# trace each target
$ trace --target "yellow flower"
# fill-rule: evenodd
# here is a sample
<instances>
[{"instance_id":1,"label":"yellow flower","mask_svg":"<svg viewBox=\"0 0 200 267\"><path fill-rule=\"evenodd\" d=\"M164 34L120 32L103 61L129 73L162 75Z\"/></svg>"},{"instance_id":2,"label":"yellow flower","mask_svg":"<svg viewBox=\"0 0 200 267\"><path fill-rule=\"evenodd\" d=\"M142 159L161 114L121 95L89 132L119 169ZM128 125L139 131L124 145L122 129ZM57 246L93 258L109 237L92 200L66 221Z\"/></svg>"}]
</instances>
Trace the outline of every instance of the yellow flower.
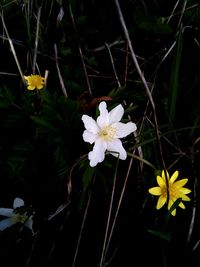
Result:
<instances>
[{"instance_id":1,"label":"yellow flower","mask_svg":"<svg viewBox=\"0 0 200 267\"><path fill-rule=\"evenodd\" d=\"M168 209L169 211L176 200L181 199L181 201L178 205L180 208L185 209L185 206L182 201L190 201L191 199L187 196L191 191L191 190L184 187L183 186L188 182L187 178L176 181L179 175L179 171L175 171L171 177L170 179L168 172L166 171L167 178L168 182L168 186L167 186L165 174L164 169L160 177L159 175L156 177L158 185L157 187L153 187L148 190L150 194L157 196L159 196L156 208L158 209L162 208L167 201L168 201L167 206L168 204ZM176 208L171 211L171 215L175 216L176 214ZM169 198L167 195L167 190L169 194Z\"/></svg>"},{"instance_id":2,"label":"yellow flower","mask_svg":"<svg viewBox=\"0 0 200 267\"><path fill-rule=\"evenodd\" d=\"M30 90L38 89L39 90L43 88L45 84L45 78L39 75L35 75L31 74L30 76L24 76L24 77L27 82L27 89Z\"/></svg>"}]
</instances>

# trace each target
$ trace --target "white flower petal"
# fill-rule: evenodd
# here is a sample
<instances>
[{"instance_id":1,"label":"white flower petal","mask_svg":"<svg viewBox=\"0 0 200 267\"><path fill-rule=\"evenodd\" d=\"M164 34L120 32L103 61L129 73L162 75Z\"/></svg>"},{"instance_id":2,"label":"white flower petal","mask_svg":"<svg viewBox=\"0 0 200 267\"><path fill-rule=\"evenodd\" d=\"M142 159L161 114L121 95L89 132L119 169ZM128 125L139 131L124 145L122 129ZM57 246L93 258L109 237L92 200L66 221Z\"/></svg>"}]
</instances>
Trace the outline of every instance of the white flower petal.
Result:
<instances>
[{"instance_id":1,"label":"white flower petal","mask_svg":"<svg viewBox=\"0 0 200 267\"><path fill-rule=\"evenodd\" d=\"M11 226L14 224L12 220L10 219L12 218L8 218L6 219L5 219L1 221L0 222L0 231L2 231Z\"/></svg>"},{"instance_id":2,"label":"white flower petal","mask_svg":"<svg viewBox=\"0 0 200 267\"><path fill-rule=\"evenodd\" d=\"M87 130L92 133L95 134L97 134L99 132L99 128L95 120L89 116L87 115L83 115L82 118L82 120L86 129Z\"/></svg>"},{"instance_id":3,"label":"white flower petal","mask_svg":"<svg viewBox=\"0 0 200 267\"><path fill-rule=\"evenodd\" d=\"M86 143L87 142L91 144L95 142L97 138L97 135L96 135L92 133L87 130L86 129L83 133L83 139Z\"/></svg>"},{"instance_id":4,"label":"white flower petal","mask_svg":"<svg viewBox=\"0 0 200 267\"><path fill-rule=\"evenodd\" d=\"M95 142L93 149L90 153L89 151L88 157L90 161L90 165L91 167L95 167L96 165L104 160L105 156L105 152L107 148L105 141L104 143L99 137Z\"/></svg>"},{"instance_id":5,"label":"white flower petal","mask_svg":"<svg viewBox=\"0 0 200 267\"><path fill-rule=\"evenodd\" d=\"M7 208L0 208L0 215L8 217L11 217L13 214L13 209Z\"/></svg>"},{"instance_id":6,"label":"white flower petal","mask_svg":"<svg viewBox=\"0 0 200 267\"><path fill-rule=\"evenodd\" d=\"M137 127L135 123L131 122L129 122L125 124L126 123L117 122L112 125L115 129L116 127L116 138L121 138L125 137L131 133L137 130Z\"/></svg>"},{"instance_id":7,"label":"white flower petal","mask_svg":"<svg viewBox=\"0 0 200 267\"><path fill-rule=\"evenodd\" d=\"M19 199L18 197L14 199L13 207L14 209L19 207L24 206L24 202L20 197Z\"/></svg>"},{"instance_id":8,"label":"white flower petal","mask_svg":"<svg viewBox=\"0 0 200 267\"><path fill-rule=\"evenodd\" d=\"M33 224L33 223L32 216L28 218L24 225L30 229L32 232L33 230L32 226Z\"/></svg>"},{"instance_id":9,"label":"white flower petal","mask_svg":"<svg viewBox=\"0 0 200 267\"><path fill-rule=\"evenodd\" d=\"M112 109L109 113L109 124L114 124L112 123L119 122L121 120L124 113L124 109L121 104Z\"/></svg>"},{"instance_id":10,"label":"white flower petal","mask_svg":"<svg viewBox=\"0 0 200 267\"><path fill-rule=\"evenodd\" d=\"M102 101L104 102L102 102L99 104L99 108L100 114L97 119L97 123L99 126L101 128L105 126L109 125L109 114L107 109L107 105L106 102Z\"/></svg>"},{"instance_id":11,"label":"white flower petal","mask_svg":"<svg viewBox=\"0 0 200 267\"><path fill-rule=\"evenodd\" d=\"M115 139L111 142L107 142L107 149L109 153L116 157L119 157L119 159L124 160L126 159L127 155L127 153L125 149L123 148L121 140L117 139ZM111 153L113 152L117 152L119 153ZM112 152L110 152L111 150Z\"/></svg>"}]
</instances>

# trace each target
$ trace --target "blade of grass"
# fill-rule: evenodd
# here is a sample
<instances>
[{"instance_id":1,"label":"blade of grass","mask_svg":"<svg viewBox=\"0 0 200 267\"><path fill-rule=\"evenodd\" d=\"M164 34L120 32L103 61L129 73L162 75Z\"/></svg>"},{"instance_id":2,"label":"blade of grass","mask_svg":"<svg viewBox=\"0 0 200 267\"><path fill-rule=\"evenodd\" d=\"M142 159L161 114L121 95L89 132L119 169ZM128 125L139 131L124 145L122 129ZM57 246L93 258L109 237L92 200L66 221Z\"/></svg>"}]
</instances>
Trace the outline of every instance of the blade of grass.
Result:
<instances>
[{"instance_id":1,"label":"blade of grass","mask_svg":"<svg viewBox=\"0 0 200 267\"><path fill-rule=\"evenodd\" d=\"M3 28L5 31L7 38L8 39L11 50L12 53L14 58L19 72L22 80L24 84L26 84L22 70L18 59L17 56L12 40L9 35L4 19L3 12L1 12L0 15L2 21L3 27Z\"/></svg>"},{"instance_id":2,"label":"blade of grass","mask_svg":"<svg viewBox=\"0 0 200 267\"><path fill-rule=\"evenodd\" d=\"M103 267L104 265L105 258L107 249L106 247L107 242L108 234L110 223L112 210L114 197L116 181L117 177L117 173L119 160L119 156L118 156L116 165L114 173L114 179L113 184L111 197L109 210L108 215L107 221L105 234L104 238L102 251L101 256L99 267ZM109 237L109 239L108 242L110 239Z\"/></svg>"},{"instance_id":3,"label":"blade of grass","mask_svg":"<svg viewBox=\"0 0 200 267\"><path fill-rule=\"evenodd\" d=\"M127 172L125 179L120 196L117 207L114 217L112 225L108 239L105 249L104 254L103 262L105 262L107 253L110 245L111 239L113 235L114 230L116 223L116 221L118 217L119 212L122 202L125 191L125 190L127 183L130 172L132 166L133 160L133 158L131 158L129 164Z\"/></svg>"},{"instance_id":4,"label":"blade of grass","mask_svg":"<svg viewBox=\"0 0 200 267\"><path fill-rule=\"evenodd\" d=\"M65 87L64 81L62 77L58 62L58 57L57 46L58 45L54 44L55 58L56 63L56 67L60 83L62 91L63 91L64 96L68 97L67 91Z\"/></svg>"},{"instance_id":5,"label":"blade of grass","mask_svg":"<svg viewBox=\"0 0 200 267\"><path fill-rule=\"evenodd\" d=\"M32 71L34 75L35 73L35 72L37 57L38 44L39 34L40 25L41 11L41 6L38 10L37 21L36 31L35 42L34 53L33 60L33 64Z\"/></svg>"},{"instance_id":6,"label":"blade of grass","mask_svg":"<svg viewBox=\"0 0 200 267\"><path fill-rule=\"evenodd\" d=\"M193 174L194 178L193 191L193 203L196 203L197 201L198 183L198 177L196 168L195 155L196 146L200 141L200 137L198 137L195 141L192 147L192 160ZM187 239L187 243L188 243L192 240L191 239L193 232L194 228L194 224L196 216L197 209L196 205L193 205L192 211L192 215L189 227Z\"/></svg>"},{"instance_id":7,"label":"blade of grass","mask_svg":"<svg viewBox=\"0 0 200 267\"><path fill-rule=\"evenodd\" d=\"M90 94L91 98L92 96L92 89L89 78L85 62L81 46L80 44L79 47L78 47L81 60L82 63L85 76L87 85L88 86L88 90ZM74 28L75 32L77 32L77 29L73 13L71 4L69 1L69 9L71 20L72 20L72 24Z\"/></svg>"},{"instance_id":8,"label":"blade of grass","mask_svg":"<svg viewBox=\"0 0 200 267\"><path fill-rule=\"evenodd\" d=\"M92 194L92 189L89 195L85 210L83 218L81 225L81 227L77 243L75 252L73 260L72 267L74 267L76 263L78 253L80 245L82 235L86 220L86 218L87 216L90 203ZM92 188L94 184L96 179L96 175L94 175L93 179L92 186Z\"/></svg>"},{"instance_id":9,"label":"blade of grass","mask_svg":"<svg viewBox=\"0 0 200 267\"><path fill-rule=\"evenodd\" d=\"M181 63L181 59L183 42L183 34L182 29L179 33L177 40L175 53L173 62L172 63L171 73L170 77L169 92L169 118L171 123L173 124L173 123L175 116L177 101L179 85L179 76Z\"/></svg>"},{"instance_id":10,"label":"blade of grass","mask_svg":"<svg viewBox=\"0 0 200 267\"><path fill-rule=\"evenodd\" d=\"M144 74L143 74L139 64L130 39L128 30L122 13L120 5L118 0L113 1L115 2L116 7L119 17L120 22L124 32L125 37L127 41L132 59L134 63L136 69L141 80L146 91L146 93L148 97L152 107L154 120L155 125L155 129L158 146L159 151L160 155L161 162L165 173L167 188L169 187L168 183L166 167L164 159L163 151L161 142L160 138L160 134L157 117L156 108L153 97L152 98L152 93L149 87L145 77ZM169 192L167 192L168 194L167 199L169 199Z\"/></svg>"}]
</instances>

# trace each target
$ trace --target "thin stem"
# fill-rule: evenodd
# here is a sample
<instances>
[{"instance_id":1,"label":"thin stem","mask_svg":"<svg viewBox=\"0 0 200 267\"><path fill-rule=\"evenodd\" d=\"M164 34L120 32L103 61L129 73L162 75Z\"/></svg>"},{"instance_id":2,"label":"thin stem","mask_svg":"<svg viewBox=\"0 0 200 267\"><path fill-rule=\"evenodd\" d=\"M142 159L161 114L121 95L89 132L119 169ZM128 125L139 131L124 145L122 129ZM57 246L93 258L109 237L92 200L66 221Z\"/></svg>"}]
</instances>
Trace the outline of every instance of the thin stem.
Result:
<instances>
[{"instance_id":1,"label":"thin stem","mask_svg":"<svg viewBox=\"0 0 200 267\"><path fill-rule=\"evenodd\" d=\"M58 62L58 57L57 46L58 45L54 44L55 58L57 71L61 87L61 88L63 92L64 96L68 97L66 89L64 83L60 70Z\"/></svg>"},{"instance_id":2,"label":"thin stem","mask_svg":"<svg viewBox=\"0 0 200 267\"><path fill-rule=\"evenodd\" d=\"M33 60L33 64L32 71L34 75L35 73L35 72L37 57L38 45L39 33L41 13L41 6L38 10L37 21L36 31L35 42L34 53Z\"/></svg>"},{"instance_id":3,"label":"thin stem","mask_svg":"<svg viewBox=\"0 0 200 267\"><path fill-rule=\"evenodd\" d=\"M162 163L165 174L166 180L167 189L169 187L166 172L166 168L164 160L162 148L160 139L160 135L157 118L156 109L154 101L150 90L147 82L142 72L138 62L134 51L133 48L125 22L120 6L118 0L114 0L115 2L118 13L122 28L123 28L124 34L128 44L130 52L132 58L137 71L141 80L143 84L150 102L152 107L155 125L156 134L159 150Z\"/></svg>"},{"instance_id":4,"label":"thin stem","mask_svg":"<svg viewBox=\"0 0 200 267\"><path fill-rule=\"evenodd\" d=\"M118 77L115 66L113 58L113 57L109 46L106 42L105 45L108 51L110 58L114 74L115 78L117 82L118 87L121 87L121 84Z\"/></svg>"},{"instance_id":5,"label":"thin stem","mask_svg":"<svg viewBox=\"0 0 200 267\"><path fill-rule=\"evenodd\" d=\"M125 64L125 68L124 83L125 88L126 87L128 74L128 57L129 59L128 54L128 44L126 41L126 51Z\"/></svg>"},{"instance_id":6,"label":"thin stem","mask_svg":"<svg viewBox=\"0 0 200 267\"><path fill-rule=\"evenodd\" d=\"M104 238L103 247L102 251L101 256L99 267L102 267L104 262L106 250L107 250L106 247L108 232L110 223L111 215L113 204L114 195L116 184L117 172L119 160L119 157L117 160L114 176L114 178L112 192L111 197L109 210L108 215L106 229Z\"/></svg>"},{"instance_id":7,"label":"thin stem","mask_svg":"<svg viewBox=\"0 0 200 267\"><path fill-rule=\"evenodd\" d=\"M177 7L180 1L181 0L178 0L175 5L172 11L172 12L168 18L167 23L169 23L174 14Z\"/></svg>"},{"instance_id":8,"label":"thin stem","mask_svg":"<svg viewBox=\"0 0 200 267\"><path fill-rule=\"evenodd\" d=\"M196 206L197 196L198 182L196 170L195 165L195 146L196 146L199 141L200 143L200 137L198 137L195 141L192 147L192 165L194 172L194 178L193 195L193 201L194 203L192 211L192 215L189 228L187 239L187 243L189 243L190 242L193 231L195 218L196 216Z\"/></svg>"},{"instance_id":9,"label":"thin stem","mask_svg":"<svg viewBox=\"0 0 200 267\"><path fill-rule=\"evenodd\" d=\"M110 243L113 233L116 222L118 216L119 210L121 206L122 201L124 194L126 186L130 172L133 161L133 158L131 158L129 164L128 169L125 180L123 186L120 196L118 203L118 204L115 214L112 225L110 232L109 239L108 237L107 245L105 249L103 261L105 261L106 256ZM101 267L101 265L99 266Z\"/></svg>"},{"instance_id":10,"label":"thin stem","mask_svg":"<svg viewBox=\"0 0 200 267\"><path fill-rule=\"evenodd\" d=\"M0 13L1 18L4 30L5 30L7 38L9 42L11 50L15 60L16 64L22 80L24 84L26 84L22 70L16 54L16 52L12 41L10 37L5 23L4 18L2 13Z\"/></svg>"},{"instance_id":11,"label":"thin stem","mask_svg":"<svg viewBox=\"0 0 200 267\"><path fill-rule=\"evenodd\" d=\"M178 29L180 27L183 16L184 13L186 8L187 2L187 0L185 0L183 4L183 8L182 8L179 20L178 25Z\"/></svg>"},{"instance_id":12,"label":"thin stem","mask_svg":"<svg viewBox=\"0 0 200 267\"><path fill-rule=\"evenodd\" d=\"M92 91L90 83L89 78L87 71L87 69L85 63L83 54L81 46L79 44L79 52L81 59L82 63L85 76L86 80L86 81L91 98L92 96ZM74 17L71 5L69 2L69 10L73 26L76 33L78 33Z\"/></svg>"},{"instance_id":13,"label":"thin stem","mask_svg":"<svg viewBox=\"0 0 200 267\"><path fill-rule=\"evenodd\" d=\"M88 199L86 207L83 218L80 231L77 243L75 252L73 262L72 267L74 267L76 262L77 257L80 245L81 237L82 237L83 229L85 225L86 218L88 213L89 206L91 199L92 191L91 191ZM93 181L93 186L95 181L96 176L95 174Z\"/></svg>"},{"instance_id":14,"label":"thin stem","mask_svg":"<svg viewBox=\"0 0 200 267\"><path fill-rule=\"evenodd\" d=\"M84 72L85 74L87 84L90 95L92 96L92 91L88 75L86 65L85 64L83 55L81 46L79 46L79 51L81 58L82 63Z\"/></svg>"}]
</instances>

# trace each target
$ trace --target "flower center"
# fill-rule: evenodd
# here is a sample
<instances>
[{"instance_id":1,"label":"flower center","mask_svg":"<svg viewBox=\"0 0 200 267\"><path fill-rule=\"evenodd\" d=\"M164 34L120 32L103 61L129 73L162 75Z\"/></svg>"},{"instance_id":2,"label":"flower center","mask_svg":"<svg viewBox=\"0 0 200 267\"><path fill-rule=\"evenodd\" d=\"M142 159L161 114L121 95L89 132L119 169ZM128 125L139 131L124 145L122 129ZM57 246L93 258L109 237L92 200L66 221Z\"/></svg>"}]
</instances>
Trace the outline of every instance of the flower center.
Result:
<instances>
[{"instance_id":1,"label":"flower center","mask_svg":"<svg viewBox=\"0 0 200 267\"><path fill-rule=\"evenodd\" d=\"M37 77L33 77L31 81L32 85L37 86L40 82L38 78Z\"/></svg>"},{"instance_id":2,"label":"flower center","mask_svg":"<svg viewBox=\"0 0 200 267\"><path fill-rule=\"evenodd\" d=\"M173 184L169 182L169 199L171 200L176 199L179 194L179 193L176 186ZM162 195L165 197L167 197L167 185L165 185L162 189Z\"/></svg>"},{"instance_id":3,"label":"flower center","mask_svg":"<svg viewBox=\"0 0 200 267\"><path fill-rule=\"evenodd\" d=\"M23 224L24 224L27 219L27 216L26 215L22 215L17 213L13 215L11 219L13 222L14 223L18 223L19 222Z\"/></svg>"},{"instance_id":4,"label":"flower center","mask_svg":"<svg viewBox=\"0 0 200 267\"><path fill-rule=\"evenodd\" d=\"M34 75L36 76L32 76L30 80L30 84L33 86L37 87L38 85L42 85L43 83L41 78L39 77L41 76Z\"/></svg>"},{"instance_id":5,"label":"flower center","mask_svg":"<svg viewBox=\"0 0 200 267\"><path fill-rule=\"evenodd\" d=\"M102 128L99 134L101 138L105 141L112 141L114 139L116 132L116 128L111 126L106 126Z\"/></svg>"},{"instance_id":6,"label":"flower center","mask_svg":"<svg viewBox=\"0 0 200 267\"><path fill-rule=\"evenodd\" d=\"M176 186L172 185L169 185L169 189L170 199L171 199L178 198L176 197L180 194L177 192L177 190Z\"/></svg>"}]
</instances>

